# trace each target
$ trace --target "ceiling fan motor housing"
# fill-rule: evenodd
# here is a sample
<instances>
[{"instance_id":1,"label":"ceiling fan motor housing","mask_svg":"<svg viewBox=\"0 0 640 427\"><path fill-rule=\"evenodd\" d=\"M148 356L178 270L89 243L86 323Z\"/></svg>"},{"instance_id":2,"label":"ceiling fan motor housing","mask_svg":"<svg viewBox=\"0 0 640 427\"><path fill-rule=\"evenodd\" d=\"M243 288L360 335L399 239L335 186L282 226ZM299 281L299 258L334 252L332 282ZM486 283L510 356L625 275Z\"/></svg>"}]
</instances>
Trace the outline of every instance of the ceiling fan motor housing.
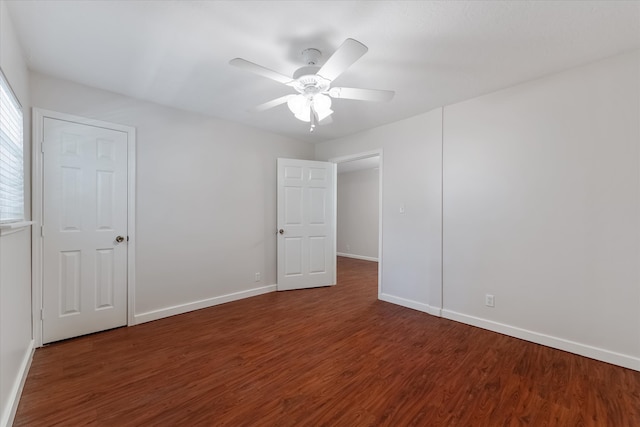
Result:
<instances>
[{"instance_id":1,"label":"ceiling fan motor housing","mask_svg":"<svg viewBox=\"0 0 640 427\"><path fill-rule=\"evenodd\" d=\"M315 66L303 66L295 71L292 78L297 79L306 75L315 75L320 68L321 67Z\"/></svg>"},{"instance_id":2,"label":"ceiling fan motor housing","mask_svg":"<svg viewBox=\"0 0 640 427\"><path fill-rule=\"evenodd\" d=\"M318 71L319 67L308 66L297 69L293 76L295 80L292 82L291 86L297 91L302 94L313 95L324 92L328 90L331 83L332 82L314 73Z\"/></svg>"}]
</instances>

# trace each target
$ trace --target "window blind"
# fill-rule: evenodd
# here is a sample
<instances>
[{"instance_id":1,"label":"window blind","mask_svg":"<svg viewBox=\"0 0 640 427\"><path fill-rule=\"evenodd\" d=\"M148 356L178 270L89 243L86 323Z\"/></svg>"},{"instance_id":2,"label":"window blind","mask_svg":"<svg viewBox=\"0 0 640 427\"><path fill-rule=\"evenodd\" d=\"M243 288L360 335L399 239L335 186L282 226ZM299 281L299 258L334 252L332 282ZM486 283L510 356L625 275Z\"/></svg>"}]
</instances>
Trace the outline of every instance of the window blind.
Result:
<instances>
[{"instance_id":1,"label":"window blind","mask_svg":"<svg viewBox=\"0 0 640 427\"><path fill-rule=\"evenodd\" d=\"M23 150L23 119L22 110L20 105L4 76L0 71L0 223L24 220L24 173Z\"/></svg>"}]
</instances>

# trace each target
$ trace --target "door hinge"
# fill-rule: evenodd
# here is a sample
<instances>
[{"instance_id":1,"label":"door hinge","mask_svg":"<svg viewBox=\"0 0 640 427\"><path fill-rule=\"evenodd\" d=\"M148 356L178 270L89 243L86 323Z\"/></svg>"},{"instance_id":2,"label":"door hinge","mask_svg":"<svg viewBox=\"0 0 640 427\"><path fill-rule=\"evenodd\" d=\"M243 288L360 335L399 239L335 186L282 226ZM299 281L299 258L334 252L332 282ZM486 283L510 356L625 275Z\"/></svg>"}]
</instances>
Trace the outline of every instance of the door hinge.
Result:
<instances>
[{"instance_id":1,"label":"door hinge","mask_svg":"<svg viewBox=\"0 0 640 427\"><path fill-rule=\"evenodd\" d=\"M40 319L43 320L44 320L44 314L43 314L44 312L42 308L40 311Z\"/></svg>"},{"instance_id":2,"label":"door hinge","mask_svg":"<svg viewBox=\"0 0 640 427\"><path fill-rule=\"evenodd\" d=\"M40 147L41 145L40 149L41 147L41 152L44 153L44 142L45 141L41 142Z\"/></svg>"},{"instance_id":3,"label":"door hinge","mask_svg":"<svg viewBox=\"0 0 640 427\"><path fill-rule=\"evenodd\" d=\"M41 226L41 237L44 237L44 226Z\"/></svg>"}]
</instances>

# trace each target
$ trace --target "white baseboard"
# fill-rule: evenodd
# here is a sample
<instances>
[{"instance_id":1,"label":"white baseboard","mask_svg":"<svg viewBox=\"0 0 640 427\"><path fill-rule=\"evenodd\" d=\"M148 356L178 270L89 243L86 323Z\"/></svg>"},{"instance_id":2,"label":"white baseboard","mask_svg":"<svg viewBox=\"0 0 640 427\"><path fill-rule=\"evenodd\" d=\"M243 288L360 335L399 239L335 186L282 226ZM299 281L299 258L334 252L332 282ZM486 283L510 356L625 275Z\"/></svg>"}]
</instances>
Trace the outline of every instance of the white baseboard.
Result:
<instances>
[{"instance_id":1,"label":"white baseboard","mask_svg":"<svg viewBox=\"0 0 640 427\"><path fill-rule=\"evenodd\" d=\"M2 409L2 416L0 426L4 427L8 427L12 425L16 414L22 392L31 364L35 347L34 342L32 339L28 346L19 369L19 372L10 391L7 401L7 406Z\"/></svg>"},{"instance_id":2,"label":"white baseboard","mask_svg":"<svg viewBox=\"0 0 640 427\"><path fill-rule=\"evenodd\" d=\"M378 297L381 300L423 312L436 316L440 317L442 311L440 307L436 307L423 303L387 294L381 292Z\"/></svg>"},{"instance_id":3,"label":"white baseboard","mask_svg":"<svg viewBox=\"0 0 640 427\"><path fill-rule=\"evenodd\" d=\"M192 302L156 310L146 312L134 315L135 324L139 324L167 317L192 311L217 305L250 297L276 291L276 285L269 285L267 286L250 289L220 296Z\"/></svg>"},{"instance_id":4,"label":"white baseboard","mask_svg":"<svg viewBox=\"0 0 640 427\"><path fill-rule=\"evenodd\" d=\"M503 334L550 347L562 350L609 363L638 371L640 371L640 358L635 357L556 337L488 320L444 309L442 312L442 317Z\"/></svg>"},{"instance_id":5,"label":"white baseboard","mask_svg":"<svg viewBox=\"0 0 640 427\"><path fill-rule=\"evenodd\" d=\"M373 257L358 255L346 253L342 253L338 252L335 254L338 256L351 258L369 261L373 261L378 262L378 258L377 257Z\"/></svg>"}]
</instances>

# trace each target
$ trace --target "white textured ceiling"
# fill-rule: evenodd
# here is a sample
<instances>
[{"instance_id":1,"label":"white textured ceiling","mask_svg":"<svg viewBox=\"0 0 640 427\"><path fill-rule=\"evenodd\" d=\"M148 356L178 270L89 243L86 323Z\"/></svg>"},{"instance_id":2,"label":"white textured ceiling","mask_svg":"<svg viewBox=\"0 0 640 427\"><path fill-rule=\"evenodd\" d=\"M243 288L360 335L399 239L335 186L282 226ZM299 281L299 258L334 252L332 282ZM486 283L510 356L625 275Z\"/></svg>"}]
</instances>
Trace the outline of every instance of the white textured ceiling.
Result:
<instances>
[{"instance_id":1,"label":"white textured ceiling","mask_svg":"<svg viewBox=\"0 0 640 427\"><path fill-rule=\"evenodd\" d=\"M335 138L398 120L534 78L640 47L640 2L600 1L275 1L7 1L30 68L43 73L138 98L225 119L311 142ZM333 124L323 126L310 136L307 124L295 119L284 104L264 113L249 113L248 108L291 92L291 88L227 65L230 58L241 57L288 75L302 65L298 53L311 46L322 51L326 58L348 37L368 45L370 51L335 81L335 85L396 90L396 97L387 104L334 99Z\"/></svg>"}]
</instances>

